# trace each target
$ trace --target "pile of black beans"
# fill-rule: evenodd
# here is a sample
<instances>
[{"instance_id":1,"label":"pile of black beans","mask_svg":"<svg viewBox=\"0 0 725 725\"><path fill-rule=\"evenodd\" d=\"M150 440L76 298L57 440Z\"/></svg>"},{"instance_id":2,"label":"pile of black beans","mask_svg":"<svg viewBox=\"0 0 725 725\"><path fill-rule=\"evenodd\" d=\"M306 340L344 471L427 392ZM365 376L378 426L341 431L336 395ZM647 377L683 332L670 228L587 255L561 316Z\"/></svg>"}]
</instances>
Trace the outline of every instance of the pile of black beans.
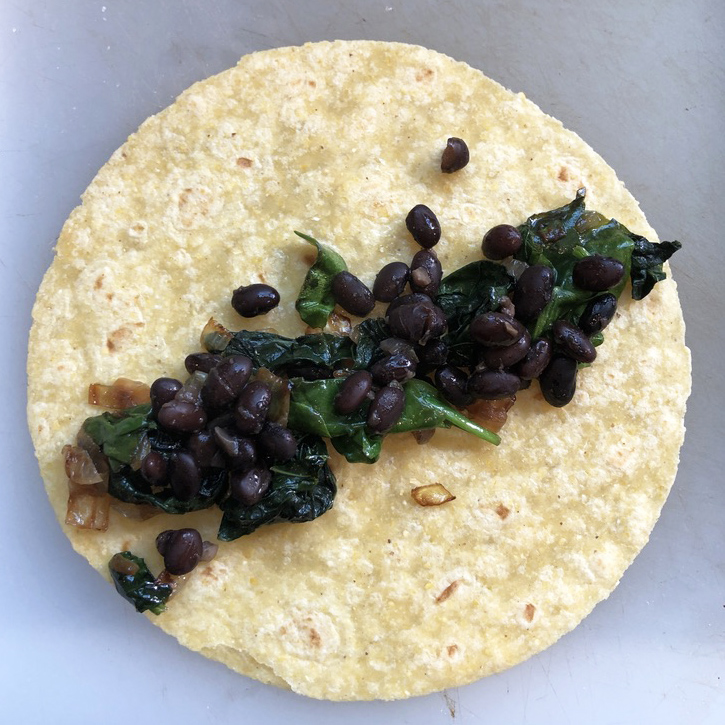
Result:
<instances>
[{"instance_id":1,"label":"pile of black beans","mask_svg":"<svg viewBox=\"0 0 725 725\"><path fill-rule=\"evenodd\" d=\"M383 432L393 425L402 411L404 400L401 384L414 376L431 376L438 390L453 405L465 407L477 399L493 400L511 397L538 378L544 398L553 406L565 406L574 395L579 363L593 363L597 353L589 337L605 328L616 312L617 298L607 291L622 279L625 267L618 260L599 256L585 258L576 264L573 273L574 283L584 290L603 293L591 301L576 325L564 320L555 321L551 335L532 340L528 330L551 300L555 282L554 269L543 265L527 266L518 278L512 297L505 297L497 310L478 315L471 323L470 332L476 351L475 365L467 370L448 364L448 350L443 338L447 330L446 317L435 301L442 277L442 268L434 249L441 236L441 227L433 211L424 205L417 205L407 215L406 226L416 242L423 248L415 254L410 264L398 261L387 264L377 274L372 290L350 272L340 272L333 281L333 294L338 305L354 315L365 316L373 310L376 301L389 303L385 315L392 337L380 345L385 354L368 372L354 374L342 388L337 406L339 413L351 412L376 390L373 406L387 400L383 424L372 418L367 423L374 432ZM488 231L482 241L483 255L498 262L511 258L522 245L521 235L516 227L501 224Z\"/></svg>"},{"instance_id":2,"label":"pile of black beans","mask_svg":"<svg viewBox=\"0 0 725 725\"><path fill-rule=\"evenodd\" d=\"M205 471L224 468L229 473L229 494L247 506L257 503L268 489L271 479L269 465L295 457L297 442L290 429L268 419L273 394L270 385L258 380L250 380L252 373L252 361L244 355L223 356L201 352L186 356L185 365L190 377L186 384L176 379L163 377L154 381L150 389L152 414L161 430L183 442L182 447L167 454L153 449L141 460L140 473L150 485L158 487L169 486L178 500L189 501L199 493Z\"/></svg>"}]
</instances>

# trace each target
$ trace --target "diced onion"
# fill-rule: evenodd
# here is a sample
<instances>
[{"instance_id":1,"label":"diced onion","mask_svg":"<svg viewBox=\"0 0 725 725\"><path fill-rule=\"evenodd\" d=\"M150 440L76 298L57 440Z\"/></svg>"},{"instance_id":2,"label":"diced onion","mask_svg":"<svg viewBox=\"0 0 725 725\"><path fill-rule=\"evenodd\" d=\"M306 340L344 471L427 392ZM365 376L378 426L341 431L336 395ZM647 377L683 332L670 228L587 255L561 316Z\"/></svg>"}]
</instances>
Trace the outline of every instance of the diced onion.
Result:
<instances>
[{"instance_id":1,"label":"diced onion","mask_svg":"<svg viewBox=\"0 0 725 725\"><path fill-rule=\"evenodd\" d=\"M209 353L221 353L226 347L233 337L233 333L211 317L203 329L201 335L201 344Z\"/></svg>"},{"instance_id":2,"label":"diced onion","mask_svg":"<svg viewBox=\"0 0 725 725\"><path fill-rule=\"evenodd\" d=\"M283 426L287 425L290 406L291 384L288 379L277 376L266 368L261 367L255 375L255 379L266 384L271 388L272 394L272 402L267 416L269 420Z\"/></svg>"},{"instance_id":3,"label":"diced onion","mask_svg":"<svg viewBox=\"0 0 725 725\"><path fill-rule=\"evenodd\" d=\"M471 420L485 428L494 432L500 431L507 419L507 414L516 401L515 395L510 397L494 400L477 400L467 406L466 410Z\"/></svg>"},{"instance_id":4,"label":"diced onion","mask_svg":"<svg viewBox=\"0 0 725 725\"><path fill-rule=\"evenodd\" d=\"M441 483L434 483L416 487L411 490L411 494L416 503L422 506L437 506L456 499Z\"/></svg>"},{"instance_id":5,"label":"diced onion","mask_svg":"<svg viewBox=\"0 0 725 725\"><path fill-rule=\"evenodd\" d=\"M97 469L89 453L81 447L77 446L65 445L61 451L64 457L65 469L66 474L73 483L84 486L94 484L103 483L104 479Z\"/></svg>"},{"instance_id":6,"label":"diced onion","mask_svg":"<svg viewBox=\"0 0 725 725\"><path fill-rule=\"evenodd\" d=\"M99 489L100 484L80 485L69 479L69 495L65 523L78 528L104 531L108 529L111 497L104 491Z\"/></svg>"},{"instance_id":7,"label":"diced onion","mask_svg":"<svg viewBox=\"0 0 725 725\"><path fill-rule=\"evenodd\" d=\"M211 542L205 540L203 543L202 553L199 561L208 562L212 560L216 555L218 551L218 545Z\"/></svg>"},{"instance_id":8,"label":"diced onion","mask_svg":"<svg viewBox=\"0 0 725 725\"><path fill-rule=\"evenodd\" d=\"M121 410L150 402L149 386L144 383L125 378L118 378L113 384L109 385L94 383L89 386L88 402L92 405L113 409Z\"/></svg>"}]
</instances>

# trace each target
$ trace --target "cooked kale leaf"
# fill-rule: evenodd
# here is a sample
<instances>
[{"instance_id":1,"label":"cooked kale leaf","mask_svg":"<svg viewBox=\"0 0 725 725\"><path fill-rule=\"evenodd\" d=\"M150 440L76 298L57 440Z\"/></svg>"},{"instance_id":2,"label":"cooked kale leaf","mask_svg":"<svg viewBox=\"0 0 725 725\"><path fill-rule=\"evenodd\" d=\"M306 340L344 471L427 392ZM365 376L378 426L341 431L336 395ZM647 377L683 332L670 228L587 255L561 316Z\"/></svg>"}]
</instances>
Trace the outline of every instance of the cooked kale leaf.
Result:
<instances>
[{"instance_id":1,"label":"cooked kale leaf","mask_svg":"<svg viewBox=\"0 0 725 725\"><path fill-rule=\"evenodd\" d=\"M470 323L476 316L485 312L496 310L504 297L510 294L514 286L514 279L502 265L487 261L477 261L464 266L444 278L441 283L436 302L446 315L448 331L444 339L449 351L449 363L463 367L475 365L474 344L469 333Z\"/></svg>"},{"instance_id":2,"label":"cooked kale leaf","mask_svg":"<svg viewBox=\"0 0 725 725\"><path fill-rule=\"evenodd\" d=\"M335 370L352 365L354 354L354 344L349 337L327 333L313 333L294 338L289 338L273 333L242 330L236 333L224 351L224 355L245 355L251 358L255 370L264 367L277 375L313 377L326 377L332 374Z\"/></svg>"},{"instance_id":3,"label":"cooked kale leaf","mask_svg":"<svg viewBox=\"0 0 725 725\"><path fill-rule=\"evenodd\" d=\"M224 513L217 537L223 541L230 541L253 532L261 525L284 521L296 523L310 521L320 516L331 508L337 488L335 478L327 463L328 455L325 444L318 435L306 435L299 437L297 455L290 461L273 466L270 486L263 498L256 504L247 507L229 496L220 506Z\"/></svg>"},{"instance_id":4,"label":"cooked kale leaf","mask_svg":"<svg viewBox=\"0 0 725 725\"><path fill-rule=\"evenodd\" d=\"M166 603L172 592L173 588L171 584L158 582L150 572L143 558L137 557L126 550L115 555L109 562L109 570L116 589L120 595L133 604L138 612L143 612L148 610L157 615L164 611ZM122 561L118 562L119 558L128 561L129 565ZM126 571L134 573L123 573Z\"/></svg>"},{"instance_id":5,"label":"cooked kale leaf","mask_svg":"<svg viewBox=\"0 0 725 725\"><path fill-rule=\"evenodd\" d=\"M337 273L347 270L347 266L343 258L335 251L308 235L295 231L299 237L316 247L317 251L316 261L308 271L295 306L303 321L314 328L322 328L326 325L330 314L334 308L335 302L332 292L332 280Z\"/></svg>"},{"instance_id":6,"label":"cooked kale leaf","mask_svg":"<svg viewBox=\"0 0 725 725\"><path fill-rule=\"evenodd\" d=\"M683 245L678 241L664 241L660 243L654 243L641 236L631 234L634 244L631 268L632 294L633 299L640 300L649 294L655 284L666 277L662 265Z\"/></svg>"},{"instance_id":7,"label":"cooked kale leaf","mask_svg":"<svg viewBox=\"0 0 725 725\"><path fill-rule=\"evenodd\" d=\"M369 403L365 403L351 414L341 415L335 410L334 401L344 381L340 379L314 381L294 380L289 413L289 426L295 429L329 438L335 448L351 462L374 463L379 457L383 436L372 434L365 428ZM446 428L456 426L494 444L501 442L497 435L474 423L459 411L442 400L435 388L423 380L413 379L404 384L405 396L405 406L401 416L389 433L398 433L440 427Z\"/></svg>"}]
</instances>

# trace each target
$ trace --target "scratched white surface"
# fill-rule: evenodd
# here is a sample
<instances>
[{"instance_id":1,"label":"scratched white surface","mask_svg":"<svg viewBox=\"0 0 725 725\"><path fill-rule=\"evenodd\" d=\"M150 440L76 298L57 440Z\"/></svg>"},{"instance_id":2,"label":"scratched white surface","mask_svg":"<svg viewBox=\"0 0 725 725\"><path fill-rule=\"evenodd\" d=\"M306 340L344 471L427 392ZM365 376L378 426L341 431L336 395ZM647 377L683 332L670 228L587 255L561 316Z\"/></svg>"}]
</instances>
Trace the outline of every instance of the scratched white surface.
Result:
<instances>
[{"instance_id":1,"label":"scratched white surface","mask_svg":"<svg viewBox=\"0 0 725 725\"><path fill-rule=\"evenodd\" d=\"M592 2L588 0L307 2L272 0L157 0L53 1L0 0L0 316L3 330L0 425L2 555L0 559L0 721L23 723L348 723L595 723L719 724L725 722L725 417L723 413L723 237L720 225L725 153L725 5L721 0ZM69 548L45 499L24 421L25 351L32 301L61 225L97 169L143 119L165 106L190 83L230 66L246 52L314 39L367 38L421 43L466 61L513 89L521 90L592 144L619 172L662 237L682 239L686 246L674 259L694 357L694 391L687 416L688 435L676 484L650 542L611 597L558 645L505 673L447 693L393 703L321 703L254 683L184 649L136 614Z\"/></svg>"}]
</instances>

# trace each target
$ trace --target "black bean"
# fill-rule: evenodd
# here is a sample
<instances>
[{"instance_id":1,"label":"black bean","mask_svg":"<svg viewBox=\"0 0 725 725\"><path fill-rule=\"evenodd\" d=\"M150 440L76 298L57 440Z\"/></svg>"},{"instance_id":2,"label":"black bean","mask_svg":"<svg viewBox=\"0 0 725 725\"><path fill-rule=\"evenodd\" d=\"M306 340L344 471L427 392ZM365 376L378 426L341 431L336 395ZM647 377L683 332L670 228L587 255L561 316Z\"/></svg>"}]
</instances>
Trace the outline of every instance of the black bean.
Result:
<instances>
[{"instance_id":1,"label":"black bean","mask_svg":"<svg viewBox=\"0 0 725 725\"><path fill-rule=\"evenodd\" d=\"M539 378L539 382L542 394L547 402L554 407L561 407L569 403L575 394L578 365L577 361L567 355L555 355Z\"/></svg>"},{"instance_id":2,"label":"black bean","mask_svg":"<svg viewBox=\"0 0 725 725\"><path fill-rule=\"evenodd\" d=\"M446 363L448 356L448 345L440 339L431 339L423 346L418 346L415 350L420 364L435 367L443 365Z\"/></svg>"},{"instance_id":3,"label":"black bean","mask_svg":"<svg viewBox=\"0 0 725 725\"><path fill-rule=\"evenodd\" d=\"M388 385L379 389L368 410L367 425L373 433L383 434L394 426L402 414L405 404L405 393L401 386Z\"/></svg>"},{"instance_id":4,"label":"black bean","mask_svg":"<svg viewBox=\"0 0 725 725\"><path fill-rule=\"evenodd\" d=\"M518 376L504 371L482 370L472 373L468 380L467 391L475 397L490 400L500 399L512 396L520 389L520 380Z\"/></svg>"},{"instance_id":5,"label":"black bean","mask_svg":"<svg viewBox=\"0 0 725 725\"><path fill-rule=\"evenodd\" d=\"M246 471L235 471L230 474L230 493L233 498L246 506L253 506L261 500L268 489L272 478L271 472L264 466L256 466Z\"/></svg>"},{"instance_id":6,"label":"black bean","mask_svg":"<svg viewBox=\"0 0 725 725\"><path fill-rule=\"evenodd\" d=\"M197 371L208 374L210 370L218 365L223 359L222 355L205 352L199 352L188 355L185 360L185 366L188 373L191 374Z\"/></svg>"},{"instance_id":7,"label":"black bean","mask_svg":"<svg viewBox=\"0 0 725 725\"><path fill-rule=\"evenodd\" d=\"M257 449L253 439L241 435L222 427L215 427L213 433L215 441L226 458L231 469L248 469L254 464L257 458Z\"/></svg>"},{"instance_id":8,"label":"black bean","mask_svg":"<svg viewBox=\"0 0 725 725\"><path fill-rule=\"evenodd\" d=\"M433 301L430 296L422 293L410 293L412 294L403 295L394 300L387 308L384 316L389 317L394 310L398 308L409 304L418 303L426 304L429 306L433 306Z\"/></svg>"},{"instance_id":9,"label":"black bean","mask_svg":"<svg viewBox=\"0 0 725 725\"><path fill-rule=\"evenodd\" d=\"M294 436L290 430L278 424L267 421L264 426L257 439L259 447L264 455L270 460L274 462L288 460L294 457L297 451L297 442Z\"/></svg>"},{"instance_id":10,"label":"black bean","mask_svg":"<svg viewBox=\"0 0 725 725\"><path fill-rule=\"evenodd\" d=\"M235 355L224 358L222 362L210 371L201 391L201 396L206 409L216 411L221 410L232 404L248 381L252 371L252 362L248 357L241 355Z\"/></svg>"},{"instance_id":11,"label":"black bean","mask_svg":"<svg viewBox=\"0 0 725 725\"><path fill-rule=\"evenodd\" d=\"M192 403L175 400L169 402L164 404L160 409L157 415L157 420L160 426L168 431L179 433L188 433L202 429L205 425L207 421L207 416L203 409Z\"/></svg>"},{"instance_id":12,"label":"black bean","mask_svg":"<svg viewBox=\"0 0 725 725\"><path fill-rule=\"evenodd\" d=\"M153 414L156 415L160 409L162 405L173 400L176 394L184 385L178 380L173 378L163 377L155 380L150 387L150 398Z\"/></svg>"},{"instance_id":13,"label":"black bean","mask_svg":"<svg viewBox=\"0 0 725 725\"><path fill-rule=\"evenodd\" d=\"M194 457L197 463L201 468L216 467L223 467L223 460L219 455L219 450L213 436L213 432L209 430L201 430L190 435L186 442L186 446Z\"/></svg>"},{"instance_id":14,"label":"black bean","mask_svg":"<svg viewBox=\"0 0 725 725\"><path fill-rule=\"evenodd\" d=\"M140 472L144 479L151 484L157 486L162 484L166 477L168 464L166 459L159 451L151 450L144 458L141 463Z\"/></svg>"},{"instance_id":15,"label":"black bean","mask_svg":"<svg viewBox=\"0 0 725 725\"><path fill-rule=\"evenodd\" d=\"M594 255L580 260L574 265L572 274L574 284L581 289L596 292L603 292L613 287L620 282L624 275L625 269L624 264L615 258Z\"/></svg>"},{"instance_id":16,"label":"black bean","mask_svg":"<svg viewBox=\"0 0 725 725\"><path fill-rule=\"evenodd\" d=\"M251 381L243 388L237 399L234 410L236 426L241 433L247 435L255 435L259 433L263 426L272 402L272 391L269 385L260 381Z\"/></svg>"},{"instance_id":17,"label":"black bean","mask_svg":"<svg viewBox=\"0 0 725 725\"><path fill-rule=\"evenodd\" d=\"M169 479L173 493L179 500L188 501L198 494L201 486L202 478L200 470L192 454L187 451L178 451L171 454L169 462Z\"/></svg>"},{"instance_id":18,"label":"black bean","mask_svg":"<svg viewBox=\"0 0 725 725\"><path fill-rule=\"evenodd\" d=\"M443 335L447 325L445 315L441 309L431 303L413 303L395 308L389 317L388 321L391 331L396 337L400 337L411 342L425 345L429 340Z\"/></svg>"},{"instance_id":19,"label":"black bean","mask_svg":"<svg viewBox=\"0 0 725 725\"><path fill-rule=\"evenodd\" d=\"M526 268L517 281L514 297L516 316L525 322L536 318L551 300L555 279L553 268L543 265L533 265Z\"/></svg>"},{"instance_id":20,"label":"black bean","mask_svg":"<svg viewBox=\"0 0 725 725\"><path fill-rule=\"evenodd\" d=\"M513 344L503 347L495 347L487 348L483 351L482 360L488 369L498 369L513 366L524 358L530 348L531 340L529 332L524 327L524 334Z\"/></svg>"},{"instance_id":21,"label":"black bean","mask_svg":"<svg viewBox=\"0 0 725 725\"><path fill-rule=\"evenodd\" d=\"M526 328L517 320L503 313L497 312L486 312L475 317L470 326L470 333L474 341L489 347L502 347L509 346L517 342L526 332Z\"/></svg>"},{"instance_id":22,"label":"black bean","mask_svg":"<svg viewBox=\"0 0 725 725\"><path fill-rule=\"evenodd\" d=\"M522 238L520 233L517 228L507 224L500 224L487 231L482 240L482 252L488 259L495 260L501 260L513 255L518 251L522 243Z\"/></svg>"},{"instance_id":23,"label":"black bean","mask_svg":"<svg viewBox=\"0 0 725 725\"><path fill-rule=\"evenodd\" d=\"M456 137L452 137L447 139L447 144L442 154L441 161L441 171L445 173L453 173L463 168L469 163L470 155L467 145L462 139Z\"/></svg>"},{"instance_id":24,"label":"black bean","mask_svg":"<svg viewBox=\"0 0 725 725\"><path fill-rule=\"evenodd\" d=\"M333 277L331 290L334 300L338 305L351 314L362 317L366 315L374 308L375 302L373 294L366 285L348 271L341 271Z\"/></svg>"},{"instance_id":25,"label":"black bean","mask_svg":"<svg viewBox=\"0 0 725 725\"><path fill-rule=\"evenodd\" d=\"M377 275L374 283L372 292L375 299L382 302L391 302L401 295L408 281L410 272L408 265L402 262L391 262L383 267Z\"/></svg>"},{"instance_id":26,"label":"black bean","mask_svg":"<svg viewBox=\"0 0 725 725\"><path fill-rule=\"evenodd\" d=\"M347 415L353 412L359 408L365 400L372 387L372 375L367 370L361 370L352 374L342 383L334 401L334 407L336 412L342 415Z\"/></svg>"},{"instance_id":27,"label":"black bean","mask_svg":"<svg viewBox=\"0 0 725 725\"><path fill-rule=\"evenodd\" d=\"M381 386L389 384L393 381L404 382L414 377L417 365L415 361L405 354L393 354L385 357L373 364L370 371L373 377L375 384Z\"/></svg>"},{"instance_id":28,"label":"black bean","mask_svg":"<svg viewBox=\"0 0 725 725\"><path fill-rule=\"evenodd\" d=\"M448 401L452 404L459 407L464 407L472 402L473 396L467 390L468 375L464 371L457 367L452 365L447 365L436 370L435 375L435 383L437 388Z\"/></svg>"},{"instance_id":29,"label":"black bean","mask_svg":"<svg viewBox=\"0 0 725 725\"><path fill-rule=\"evenodd\" d=\"M595 298L589 302L579 320L579 326L585 334L590 336L603 330L613 318L617 308L617 299L613 294L609 293Z\"/></svg>"},{"instance_id":30,"label":"black bean","mask_svg":"<svg viewBox=\"0 0 725 725\"><path fill-rule=\"evenodd\" d=\"M561 348L565 353L579 362L590 363L596 359L597 353L594 346L582 330L576 326L563 320L557 320L553 325L552 329L554 340Z\"/></svg>"},{"instance_id":31,"label":"black bean","mask_svg":"<svg viewBox=\"0 0 725 725\"><path fill-rule=\"evenodd\" d=\"M426 294L433 297L438 291L442 277L442 267L434 250L421 250L414 255L410 268L410 284L411 288L414 292Z\"/></svg>"},{"instance_id":32,"label":"black bean","mask_svg":"<svg viewBox=\"0 0 725 725\"><path fill-rule=\"evenodd\" d=\"M539 338L532 343L525 357L520 361L515 370L515 373L524 380L529 380L538 378L549 363L552 355L552 344L547 338Z\"/></svg>"},{"instance_id":33,"label":"black bean","mask_svg":"<svg viewBox=\"0 0 725 725\"><path fill-rule=\"evenodd\" d=\"M241 286L234 291L231 300L231 305L237 313L244 317L249 318L268 313L278 305L280 301L280 296L277 290L269 285L258 283L245 286Z\"/></svg>"},{"instance_id":34,"label":"black bean","mask_svg":"<svg viewBox=\"0 0 725 725\"><path fill-rule=\"evenodd\" d=\"M406 218L406 226L416 242L426 249L430 249L437 244L441 236L441 228L437 218L431 209L424 205L420 204L412 208Z\"/></svg>"},{"instance_id":35,"label":"black bean","mask_svg":"<svg viewBox=\"0 0 725 725\"><path fill-rule=\"evenodd\" d=\"M183 575L192 571L200 561L203 549L203 543L201 535L196 529L190 528L164 531L157 536L156 543L157 549L164 559L164 564L166 571L173 575Z\"/></svg>"}]
</instances>

